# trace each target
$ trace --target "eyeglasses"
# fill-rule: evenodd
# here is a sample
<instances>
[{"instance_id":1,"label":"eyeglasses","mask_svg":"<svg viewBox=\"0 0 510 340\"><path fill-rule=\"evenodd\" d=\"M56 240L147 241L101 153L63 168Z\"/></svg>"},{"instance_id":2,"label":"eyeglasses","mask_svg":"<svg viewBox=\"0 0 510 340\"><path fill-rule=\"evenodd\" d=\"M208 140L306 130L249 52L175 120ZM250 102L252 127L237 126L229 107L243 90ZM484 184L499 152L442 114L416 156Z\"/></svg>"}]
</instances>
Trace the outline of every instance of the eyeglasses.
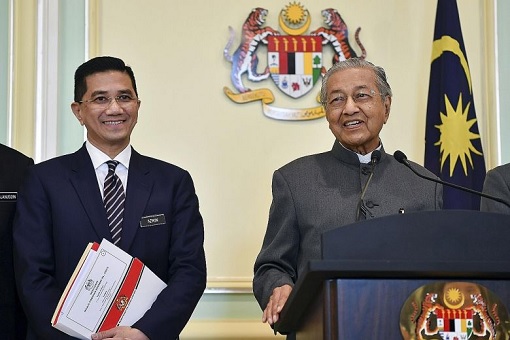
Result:
<instances>
[{"instance_id":1,"label":"eyeglasses","mask_svg":"<svg viewBox=\"0 0 510 340\"><path fill-rule=\"evenodd\" d=\"M124 94L116 96L109 97L103 96L98 96L94 98L86 100L78 101L81 105L83 103L88 103L91 107L99 109L105 109L109 108L113 101L116 101L119 106L123 108L129 108L135 103L139 103L140 99L136 97L132 97L131 95L127 94Z\"/></svg>"},{"instance_id":2,"label":"eyeglasses","mask_svg":"<svg viewBox=\"0 0 510 340\"><path fill-rule=\"evenodd\" d=\"M360 90L355 92L355 93L351 95L347 95L340 93L334 95L334 97L327 102L327 106L333 109L343 109L347 103L349 96L353 101L354 103L361 104L367 103L371 102L376 94L375 90L366 91L368 90ZM380 93L381 97L384 96Z\"/></svg>"}]
</instances>

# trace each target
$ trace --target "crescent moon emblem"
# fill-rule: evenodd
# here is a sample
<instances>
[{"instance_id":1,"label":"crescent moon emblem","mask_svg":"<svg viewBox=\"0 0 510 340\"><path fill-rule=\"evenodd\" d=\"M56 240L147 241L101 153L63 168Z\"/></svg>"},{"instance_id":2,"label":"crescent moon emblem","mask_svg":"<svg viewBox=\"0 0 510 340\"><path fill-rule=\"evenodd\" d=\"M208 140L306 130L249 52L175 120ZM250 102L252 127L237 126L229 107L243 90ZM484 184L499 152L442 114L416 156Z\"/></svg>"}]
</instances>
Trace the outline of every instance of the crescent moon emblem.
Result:
<instances>
[{"instance_id":1,"label":"crescent moon emblem","mask_svg":"<svg viewBox=\"0 0 510 340\"><path fill-rule=\"evenodd\" d=\"M279 24L282 28L284 32L290 35L300 35L306 32L310 26L311 22L311 18L308 12L309 11L305 11L308 13L306 21L302 27L294 29L290 27L287 26L283 17L283 11L280 11L279 18Z\"/></svg>"},{"instance_id":2,"label":"crescent moon emblem","mask_svg":"<svg viewBox=\"0 0 510 340\"><path fill-rule=\"evenodd\" d=\"M446 306L451 309L458 309L463 306L463 305L465 301L465 297L463 293L460 293L461 297L460 301L457 303L456 304L452 303L449 302L447 297L446 296L447 293L444 293L443 299Z\"/></svg>"},{"instance_id":3,"label":"crescent moon emblem","mask_svg":"<svg viewBox=\"0 0 510 340\"><path fill-rule=\"evenodd\" d=\"M443 54L443 52L450 52L454 54L459 57L460 62L464 70L471 94L472 92L472 86L471 81L470 72L467 60L461 49L458 41L449 36L444 36L433 42L432 55L432 62Z\"/></svg>"}]
</instances>

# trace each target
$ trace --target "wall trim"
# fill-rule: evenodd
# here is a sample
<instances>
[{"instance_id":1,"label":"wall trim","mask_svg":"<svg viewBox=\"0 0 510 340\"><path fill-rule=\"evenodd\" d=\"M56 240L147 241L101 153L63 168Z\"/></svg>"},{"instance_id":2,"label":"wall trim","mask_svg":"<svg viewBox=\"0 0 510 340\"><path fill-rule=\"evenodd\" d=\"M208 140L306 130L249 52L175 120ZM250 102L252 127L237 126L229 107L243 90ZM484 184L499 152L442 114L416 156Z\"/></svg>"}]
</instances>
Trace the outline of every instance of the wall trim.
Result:
<instances>
[{"instance_id":1,"label":"wall trim","mask_svg":"<svg viewBox=\"0 0 510 340\"><path fill-rule=\"evenodd\" d=\"M207 283L206 288L204 294L253 294L252 285L252 278L244 277L209 277Z\"/></svg>"},{"instance_id":2,"label":"wall trim","mask_svg":"<svg viewBox=\"0 0 510 340\"><path fill-rule=\"evenodd\" d=\"M14 66L14 5L13 0L9 0L8 5L9 11L8 18L9 16L8 48L8 61L7 68L8 66L7 77L8 84L7 87L7 120L6 142L8 146L12 146L13 140L13 112L14 106L13 102Z\"/></svg>"},{"instance_id":3,"label":"wall trim","mask_svg":"<svg viewBox=\"0 0 510 340\"><path fill-rule=\"evenodd\" d=\"M201 321L195 321L193 320L188 323L180 335L180 340L219 339L241 339L245 340L274 339L285 339L285 336L279 334L275 335L269 325L261 322L261 320L245 320L241 321L237 320L227 320Z\"/></svg>"},{"instance_id":4,"label":"wall trim","mask_svg":"<svg viewBox=\"0 0 510 340\"><path fill-rule=\"evenodd\" d=\"M37 15L37 78L36 99L35 122L35 161L38 162L57 156L57 141L58 95L58 72L59 30L59 0L38 0Z\"/></svg>"}]
</instances>

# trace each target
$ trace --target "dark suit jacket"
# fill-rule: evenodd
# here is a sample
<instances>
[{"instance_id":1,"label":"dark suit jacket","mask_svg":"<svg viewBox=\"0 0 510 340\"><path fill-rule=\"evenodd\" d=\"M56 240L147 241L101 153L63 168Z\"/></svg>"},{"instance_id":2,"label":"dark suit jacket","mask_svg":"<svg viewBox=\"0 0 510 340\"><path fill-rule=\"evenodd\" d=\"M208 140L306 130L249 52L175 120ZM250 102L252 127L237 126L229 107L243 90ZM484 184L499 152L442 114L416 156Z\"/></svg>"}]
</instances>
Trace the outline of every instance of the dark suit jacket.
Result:
<instances>
[{"instance_id":1,"label":"dark suit jacket","mask_svg":"<svg viewBox=\"0 0 510 340\"><path fill-rule=\"evenodd\" d=\"M107 219L93 166L87 150L84 146L75 153L60 157L35 165L28 174L26 184L20 193L14 227L16 278L22 302L27 313L29 328L29 339L68 339L66 335L51 327L50 323L56 304L88 242L100 242L103 238L111 240ZM206 267L203 246L203 223L193 183L189 173L173 165L141 155L133 150L129 167L123 228L120 247L143 262L168 285L160 294L150 309L133 327L140 329L151 339L175 339L188 321L205 288L206 278ZM167 224L141 228L140 221L144 216L163 214Z\"/></svg>"},{"instance_id":2,"label":"dark suit jacket","mask_svg":"<svg viewBox=\"0 0 510 340\"><path fill-rule=\"evenodd\" d=\"M2 320L2 338L9 339L24 339L26 335L26 319L21 307L15 287L13 261L12 226L15 210L17 193L28 167L34 163L32 159L15 150L0 144L0 313Z\"/></svg>"},{"instance_id":3,"label":"dark suit jacket","mask_svg":"<svg viewBox=\"0 0 510 340\"><path fill-rule=\"evenodd\" d=\"M508 163L494 168L488 171L484 182L483 191L486 194L503 199L510 204L510 163ZM510 208L502 203L483 197L481 199L480 211L483 211L510 214Z\"/></svg>"}]
</instances>

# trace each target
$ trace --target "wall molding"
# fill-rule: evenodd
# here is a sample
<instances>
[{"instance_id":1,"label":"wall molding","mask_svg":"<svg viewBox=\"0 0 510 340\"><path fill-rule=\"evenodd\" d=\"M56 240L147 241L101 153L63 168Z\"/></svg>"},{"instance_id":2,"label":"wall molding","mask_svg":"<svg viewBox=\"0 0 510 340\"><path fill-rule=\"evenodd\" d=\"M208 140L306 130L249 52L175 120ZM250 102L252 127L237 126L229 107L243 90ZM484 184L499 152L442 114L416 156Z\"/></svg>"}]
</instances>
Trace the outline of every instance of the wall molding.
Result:
<instances>
[{"instance_id":1,"label":"wall molding","mask_svg":"<svg viewBox=\"0 0 510 340\"><path fill-rule=\"evenodd\" d=\"M216 339L220 340L231 339L256 340L271 339L285 339L285 336L278 334L276 336L268 324L262 323L261 320L233 320L223 319L225 320L201 321L190 321L186 326L180 336L180 340L197 340Z\"/></svg>"},{"instance_id":2,"label":"wall molding","mask_svg":"<svg viewBox=\"0 0 510 340\"><path fill-rule=\"evenodd\" d=\"M38 162L57 156L57 142L58 136L57 131L58 109L58 87L59 33L59 0L38 0L37 13L37 76L36 99L35 122L35 161Z\"/></svg>"},{"instance_id":3,"label":"wall molding","mask_svg":"<svg viewBox=\"0 0 510 340\"><path fill-rule=\"evenodd\" d=\"M253 294L252 283L252 278L244 277L209 277L207 283L206 288L204 294Z\"/></svg>"}]
</instances>

